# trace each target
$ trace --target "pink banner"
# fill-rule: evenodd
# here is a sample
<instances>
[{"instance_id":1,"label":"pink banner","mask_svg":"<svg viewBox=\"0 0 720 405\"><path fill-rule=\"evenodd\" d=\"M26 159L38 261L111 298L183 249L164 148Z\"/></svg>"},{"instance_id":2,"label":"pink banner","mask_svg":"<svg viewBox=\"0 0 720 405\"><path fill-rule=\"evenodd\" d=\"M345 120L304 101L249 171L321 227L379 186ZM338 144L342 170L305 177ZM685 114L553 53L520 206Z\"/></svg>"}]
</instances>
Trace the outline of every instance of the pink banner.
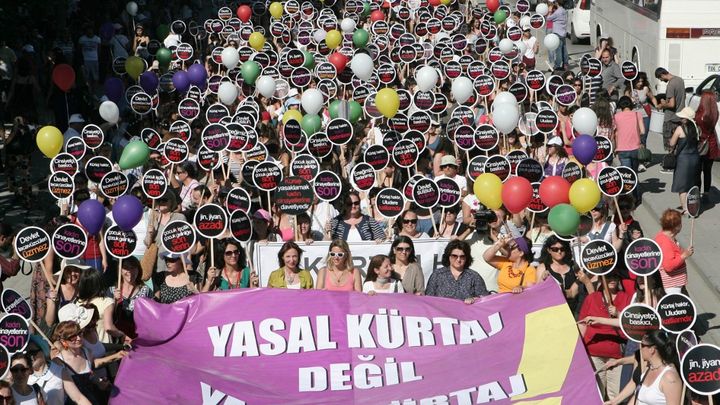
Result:
<instances>
[{"instance_id":1,"label":"pink banner","mask_svg":"<svg viewBox=\"0 0 720 405\"><path fill-rule=\"evenodd\" d=\"M262 289L201 294L167 306L146 299L135 304L135 314L139 336L136 349L122 361L113 404L397 404L475 404L491 402L502 404L602 404L592 370L574 321L556 282L549 280L520 294L495 295L469 306L458 300L398 294L367 295L356 293Z\"/></svg>"}]
</instances>

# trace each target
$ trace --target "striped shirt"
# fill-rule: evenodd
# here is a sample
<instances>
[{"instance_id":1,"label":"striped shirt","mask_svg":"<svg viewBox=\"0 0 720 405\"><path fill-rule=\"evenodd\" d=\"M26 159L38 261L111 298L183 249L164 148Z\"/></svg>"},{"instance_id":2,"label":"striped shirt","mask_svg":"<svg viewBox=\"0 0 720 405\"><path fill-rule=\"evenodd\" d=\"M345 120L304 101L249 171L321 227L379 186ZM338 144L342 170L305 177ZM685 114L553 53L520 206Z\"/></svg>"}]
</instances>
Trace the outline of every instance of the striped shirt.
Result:
<instances>
[{"instance_id":1,"label":"striped shirt","mask_svg":"<svg viewBox=\"0 0 720 405\"><path fill-rule=\"evenodd\" d=\"M674 287L682 287L686 285L688 280L685 260L682 256L682 250L678 244L664 233L661 231L655 236L655 240L661 248L663 255L660 271L663 287L666 289Z\"/></svg>"}]
</instances>

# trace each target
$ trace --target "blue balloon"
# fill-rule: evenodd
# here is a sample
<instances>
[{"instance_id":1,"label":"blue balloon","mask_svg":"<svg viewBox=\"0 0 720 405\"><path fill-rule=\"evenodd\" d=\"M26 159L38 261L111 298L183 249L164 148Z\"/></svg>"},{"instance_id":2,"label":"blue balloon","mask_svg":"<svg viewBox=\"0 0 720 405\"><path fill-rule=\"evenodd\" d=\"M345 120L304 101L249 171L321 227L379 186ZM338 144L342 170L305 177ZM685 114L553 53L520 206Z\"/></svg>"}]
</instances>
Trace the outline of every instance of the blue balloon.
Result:
<instances>
[{"instance_id":1,"label":"blue balloon","mask_svg":"<svg viewBox=\"0 0 720 405\"><path fill-rule=\"evenodd\" d=\"M109 100L117 104L121 102L125 90L123 81L119 78L115 77L111 77L105 80L104 87L103 85L105 94Z\"/></svg>"},{"instance_id":2,"label":"blue balloon","mask_svg":"<svg viewBox=\"0 0 720 405\"><path fill-rule=\"evenodd\" d=\"M581 164L586 165L592 162L596 154L597 150L597 143L593 136L583 134L576 137L572 144L572 149L573 155Z\"/></svg>"},{"instance_id":3,"label":"blue balloon","mask_svg":"<svg viewBox=\"0 0 720 405\"><path fill-rule=\"evenodd\" d=\"M142 218L143 212L143 205L135 196L129 195L126 195L119 197L113 205L112 211L114 220L122 231L129 231L133 229L135 225L137 225Z\"/></svg>"},{"instance_id":4,"label":"blue balloon","mask_svg":"<svg viewBox=\"0 0 720 405\"><path fill-rule=\"evenodd\" d=\"M93 235L97 234L102 228L105 221L105 209L101 203L96 200L89 199L80 204L77 213L77 217L79 221L88 233L88 234Z\"/></svg>"},{"instance_id":5,"label":"blue balloon","mask_svg":"<svg viewBox=\"0 0 720 405\"><path fill-rule=\"evenodd\" d=\"M172 81L175 88L178 92L183 93L187 92L191 84L189 76L187 72L183 71L178 71L173 74Z\"/></svg>"},{"instance_id":6,"label":"blue balloon","mask_svg":"<svg viewBox=\"0 0 720 405\"><path fill-rule=\"evenodd\" d=\"M189 67L187 71L189 76L189 79L192 84L196 86L200 86L206 82L208 75L206 70L204 66L198 63L194 63Z\"/></svg>"},{"instance_id":7,"label":"blue balloon","mask_svg":"<svg viewBox=\"0 0 720 405\"><path fill-rule=\"evenodd\" d=\"M151 95L156 94L159 83L159 80L157 76L154 72L150 71L145 71L140 75L139 79L139 83L145 92Z\"/></svg>"}]
</instances>

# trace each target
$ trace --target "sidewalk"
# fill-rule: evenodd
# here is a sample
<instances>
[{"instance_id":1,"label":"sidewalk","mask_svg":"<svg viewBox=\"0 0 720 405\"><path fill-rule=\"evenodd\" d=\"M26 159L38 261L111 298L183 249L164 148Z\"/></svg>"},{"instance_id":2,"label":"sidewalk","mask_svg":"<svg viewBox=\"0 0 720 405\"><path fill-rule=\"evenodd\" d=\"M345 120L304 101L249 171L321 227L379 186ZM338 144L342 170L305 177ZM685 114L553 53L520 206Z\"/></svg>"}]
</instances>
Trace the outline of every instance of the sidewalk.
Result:
<instances>
[{"instance_id":1,"label":"sidewalk","mask_svg":"<svg viewBox=\"0 0 720 405\"><path fill-rule=\"evenodd\" d=\"M713 176L709 202L702 205L700 217L695 220L693 242L695 249L694 255L687 260L689 279L688 291L697 308L698 320L696 331L699 336L705 334L703 340L720 344L720 320L716 318L720 309L720 273L717 269L720 257L720 239L717 234L720 227L720 211L715 207L720 201L720 162L713 165ZM648 147L653 153L653 163L646 172L639 174L642 204L635 212L636 219L641 223L645 236L652 239L660 229L659 220L664 210L677 207L681 204L677 193L671 193L672 174L660 173L661 162L663 155L662 134L651 132L648 136ZM686 247L690 244L691 220L686 217L683 220L683 229L678 236L681 246Z\"/></svg>"}]
</instances>

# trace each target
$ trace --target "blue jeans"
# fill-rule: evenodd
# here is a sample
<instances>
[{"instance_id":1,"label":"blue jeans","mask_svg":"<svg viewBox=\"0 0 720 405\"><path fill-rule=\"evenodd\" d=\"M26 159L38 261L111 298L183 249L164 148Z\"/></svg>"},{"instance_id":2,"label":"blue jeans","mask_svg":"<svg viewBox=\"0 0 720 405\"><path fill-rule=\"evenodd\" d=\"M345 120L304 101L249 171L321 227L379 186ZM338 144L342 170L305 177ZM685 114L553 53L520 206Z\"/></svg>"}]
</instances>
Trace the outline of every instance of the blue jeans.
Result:
<instances>
[{"instance_id":1,"label":"blue jeans","mask_svg":"<svg viewBox=\"0 0 720 405\"><path fill-rule=\"evenodd\" d=\"M564 66L569 64L567 49L566 43L566 39L563 35L561 38L558 34L560 38L560 44L556 50L555 61L555 66L554 64L555 69L564 69Z\"/></svg>"},{"instance_id":2,"label":"blue jeans","mask_svg":"<svg viewBox=\"0 0 720 405\"><path fill-rule=\"evenodd\" d=\"M103 271L102 263L102 259L103 258L99 257L95 259L82 259L85 263L85 265L90 266L97 270L101 272Z\"/></svg>"},{"instance_id":3,"label":"blue jeans","mask_svg":"<svg viewBox=\"0 0 720 405\"><path fill-rule=\"evenodd\" d=\"M641 134L641 143L647 147L647 137L649 132L649 128L651 117L649 116L643 118L643 122L644 124L645 130L644 134Z\"/></svg>"},{"instance_id":4,"label":"blue jeans","mask_svg":"<svg viewBox=\"0 0 720 405\"><path fill-rule=\"evenodd\" d=\"M638 161L638 149L630 151L622 151L616 152L621 166L625 166L630 168L638 174L639 159ZM639 182L639 177L638 179L638 183L632 193L632 194L636 201L640 201Z\"/></svg>"}]
</instances>

